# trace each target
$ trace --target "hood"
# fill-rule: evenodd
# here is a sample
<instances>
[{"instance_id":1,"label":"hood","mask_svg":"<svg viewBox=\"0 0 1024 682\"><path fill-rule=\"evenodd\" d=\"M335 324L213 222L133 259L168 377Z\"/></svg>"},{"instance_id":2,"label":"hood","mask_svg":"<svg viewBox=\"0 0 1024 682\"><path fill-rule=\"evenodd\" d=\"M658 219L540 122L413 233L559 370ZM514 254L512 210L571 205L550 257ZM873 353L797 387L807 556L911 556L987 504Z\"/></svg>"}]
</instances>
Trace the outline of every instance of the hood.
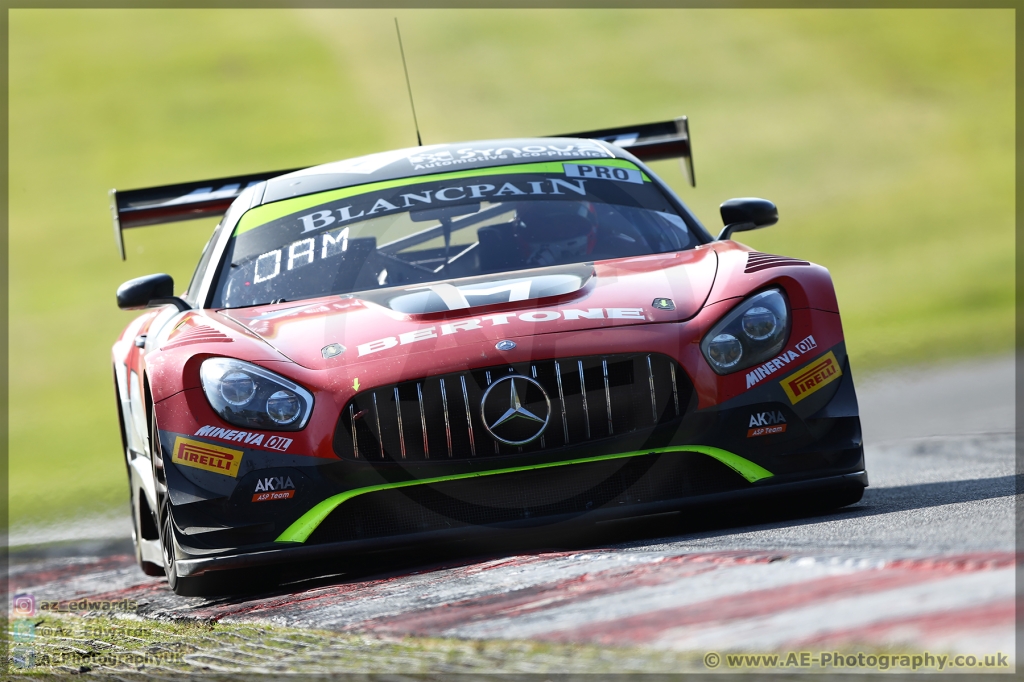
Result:
<instances>
[{"instance_id":1,"label":"hood","mask_svg":"<svg viewBox=\"0 0 1024 682\"><path fill-rule=\"evenodd\" d=\"M539 334L578 331L638 324L682 321L697 315L708 297L716 275L717 257L712 248L700 247L694 250L464 278L289 303L219 311L225 316L246 327L291 360L310 369L329 369L349 364L413 353L431 352L464 344L519 338Z\"/></svg>"}]
</instances>

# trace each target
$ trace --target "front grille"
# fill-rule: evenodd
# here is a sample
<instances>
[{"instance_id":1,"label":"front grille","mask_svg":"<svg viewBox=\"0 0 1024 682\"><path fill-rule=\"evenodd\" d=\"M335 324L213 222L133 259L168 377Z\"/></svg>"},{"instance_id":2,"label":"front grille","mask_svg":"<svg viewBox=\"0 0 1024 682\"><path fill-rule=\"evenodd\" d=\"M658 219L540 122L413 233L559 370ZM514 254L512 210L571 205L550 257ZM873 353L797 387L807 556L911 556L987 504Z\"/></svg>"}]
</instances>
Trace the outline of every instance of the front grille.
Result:
<instances>
[{"instance_id":1,"label":"front grille","mask_svg":"<svg viewBox=\"0 0 1024 682\"><path fill-rule=\"evenodd\" d=\"M717 460L698 453L676 452L570 465L367 493L345 502L334 510L311 535L306 542L313 544L365 539L467 527L529 521L551 516L580 514L603 508L621 509L633 505L742 489L751 486L743 478Z\"/></svg>"},{"instance_id":2,"label":"front grille","mask_svg":"<svg viewBox=\"0 0 1024 682\"><path fill-rule=\"evenodd\" d=\"M459 459L546 451L586 443L680 420L694 394L691 382L675 361L658 353L567 358L493 367L383 386L357 394L342 411L335 433L333 449L343 459L377 462ZM538 415L548 411L551 419L540 437L519 446L502 443L490 435L483 422L481 400L490 385L511 374L534 379L543 389L551 403L548 409L539 391L522 393L523 407ZM501 388L502 396L493 400L499 407L514 400ZM507 440L527 440L503 436ZM529 433L529 423L522 427Z\"/></svg>"}]
</instances>

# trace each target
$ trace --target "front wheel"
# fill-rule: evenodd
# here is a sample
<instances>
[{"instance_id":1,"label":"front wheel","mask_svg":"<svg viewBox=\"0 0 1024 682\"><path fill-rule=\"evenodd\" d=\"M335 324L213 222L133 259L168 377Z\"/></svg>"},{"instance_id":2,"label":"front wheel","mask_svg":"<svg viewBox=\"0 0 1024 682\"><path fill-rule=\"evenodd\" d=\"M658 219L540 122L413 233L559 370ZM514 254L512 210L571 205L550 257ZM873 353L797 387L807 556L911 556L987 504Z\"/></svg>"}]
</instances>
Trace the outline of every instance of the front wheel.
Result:
<instances>
[{"instance_id":1,"label":"front wheel","mask_svg":"<svg viewBox=\"0 0 1024 682\"><path fill-rule=\"evenodd\" d=\"M174 533L171 504L165 493L161 501L161 519L160 534L164 560L164 573L171 591L180 596L205 597L231 594L248 591L246 584L235 579L233 574L219 571L197 576L182 576L178 574L174 543Z\"/></svg>"},{"instance_id":2,"label":"front wheel","mask_svg":"<svg viewBox=\"0 0 1024 682\"><path fill-rule=\"evenodd\" d=\"M165 465L156 417L155 409L151 409L150 420L151 427L150 438L150 450L154 485L156 494L157 519L159 539L164 564L161 572L166 578L170 589L176 594L183 596L205 596L220 593L219 582L215 580L216 576L183 577L178 574L177 566L173 517L173 506L169 498Z\"/></svg>"},{"instance_id":3,"label":"front wheel","mask_svg":"<svg viewBox=\"0 0 1024 682\"><path fill-rule=\"evenodd\" d=\"M152 529L154 525L148 506L142 507L139 502L143 499L144 493L140 490L136 489L129 478L131 511L132 517L132 536L136 560L141 569L145 575L155 577L164 575L163 567L159 564L143 559L142 541L152 539L152 533L146 533L146 527Z\"/></svg>"},{"instance_id":4,"label":"front wheel","mask_svg":"<svg viewBox=\"0 0 1024 682\"><path fill-rule=\"evenodd\" d=\"M163 493L157 492L158 514L160 521L160 541L164 562L164 572L169 586L176 594L180 594L180 579L177 573L174 540L173 520L171 514L171 507L165 488Z\"/></svg>"},{"instance_id":5,"label":"front wheel","mask_svg":"<svg viewBox=\"0 0 1024 682\"><path fill-rule=\"evenodd\" d=\"M223 585L217 574L185 577L178 574L174 543L174 532L171 505L165 493L160 502L161 512L160 540L164 558L164 573L171 591L180 596L212 596L226 593Z\"/></svg>"},{"instance_id":6,"label":"front wheel","mask_svg":"<svg viewBox=\"0 0 1024 682\"><path fill-rule=\"evenodd\" d=\"M160 439L155 409L151 406L150 413L150 430L149 447L156 501L156 516L159 539L163 560L163 572L167 579L170 588L177 593L178 575L177 577L172 512L167 487L165 464L163 460L163 450Z\"/></svg>"}]
</instances>

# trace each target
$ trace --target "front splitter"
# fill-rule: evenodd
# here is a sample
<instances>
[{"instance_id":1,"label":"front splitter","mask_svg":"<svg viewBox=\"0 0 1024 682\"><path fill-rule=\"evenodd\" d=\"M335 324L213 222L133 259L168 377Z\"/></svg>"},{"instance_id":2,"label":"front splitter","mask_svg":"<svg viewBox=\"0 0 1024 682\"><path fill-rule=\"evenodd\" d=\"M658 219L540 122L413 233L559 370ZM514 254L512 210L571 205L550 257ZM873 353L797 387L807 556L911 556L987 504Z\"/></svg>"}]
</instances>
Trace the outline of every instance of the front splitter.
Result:
<instances>
[{"instance_id":1,"label":"front splitter","mask_svg":"<svg viewBox=\"0 0 1024 682\"><path fill-rule=\"evenodd\" d=\"M749 489L630 505L625 508L602 508L580 514L565 514L484 526L469 526L444 530L324 544L278 543L248 552L180 559L175 563L178 575L184 577L196 576L211 572L295 563L398 549L432 546L447 542L480 539L494 540L497 534L533 528L557 526L561 529L584 526L612 520L648 516L733 502L762 500L796 493L851 489L869 485L865 470L827 477L786 483L765 482Z\"/></svg>"}]
</instances>

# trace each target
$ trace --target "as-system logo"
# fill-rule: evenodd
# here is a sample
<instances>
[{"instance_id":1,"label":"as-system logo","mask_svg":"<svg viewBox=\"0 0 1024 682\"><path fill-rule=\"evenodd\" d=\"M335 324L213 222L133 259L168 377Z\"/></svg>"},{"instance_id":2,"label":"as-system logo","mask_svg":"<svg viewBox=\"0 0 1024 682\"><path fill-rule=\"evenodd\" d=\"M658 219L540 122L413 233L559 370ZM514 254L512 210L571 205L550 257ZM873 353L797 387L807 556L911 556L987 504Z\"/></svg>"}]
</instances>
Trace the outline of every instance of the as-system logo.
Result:
<instances>
[{"instance_id":1,"label":"as-system logo","mask_svg":"<svg viewBox=\"0 0 1024 682\"><path fill-rule=\"evenodd\" d=\"M421 151L409 156L409 160L415 170L422 170L438 167L455 166L504 159L537 158L580 158L611 157L610 153L596 143L588 142L558 144L515 146L506 146L490 148L462 148L454 150L445 150L426 152Z\"/></svg>"},{"instance_id":2,"label":"as-system logo","mask_svg":"<svg viewBox=\"0 0 1024 682\"><path fill-rule=\"evenodd\" d=\"M751 414L747 434L747 438L783 433L786 431L787 425L785 417L781 411L767 411L758 413Z\"/></svg>"},{"instance_id":3,"label":"as-system logo","mask_svg":"<svg viewBox=\"0 0 1024 682\"><path fill-rule=\"evenodd\" d=\"M842 372L834 355L831 351L813 361L801 370L780 382L782 387L793 404L797 403L842 376Z\"/></svg>"},{"instance_id":4,"label":"as-system logo","mask_svg":"<svg viewBox=\"0 0 1024 682\"><path fill-rule=\"evenodd\" d=\"M206 425L196 431L195 436L199 436L241 443L255 447L262 447L285 452L292 443L293 439L277 436L267 436L257 433L223 428Z\"/></svg>"},{"instance_id":5,"label":"as-system logo","mask_svg":"<svg viewBox=\"0 0 1024 682\"><path fill-rule=\"evenodd\" d=\"M295 493L295 487L292 479L288 476L281 477L270 477L258 479L251 502L260 502L273 500L290 499L294 497Z\"/></svg>"},{"instance_id":6,"label":"as-system logo","mask_svg":"<svg viewBox=\"0 0 1024 682\"><path fill-rule=\"evenodd\" d=\"M746 389L750 388L762 380L796 360L810 351L818 348L814 336L810 335L794 345L794 350L787 350L775 358L751 370L746 376Z\"/></svg>"}]
</instances>

